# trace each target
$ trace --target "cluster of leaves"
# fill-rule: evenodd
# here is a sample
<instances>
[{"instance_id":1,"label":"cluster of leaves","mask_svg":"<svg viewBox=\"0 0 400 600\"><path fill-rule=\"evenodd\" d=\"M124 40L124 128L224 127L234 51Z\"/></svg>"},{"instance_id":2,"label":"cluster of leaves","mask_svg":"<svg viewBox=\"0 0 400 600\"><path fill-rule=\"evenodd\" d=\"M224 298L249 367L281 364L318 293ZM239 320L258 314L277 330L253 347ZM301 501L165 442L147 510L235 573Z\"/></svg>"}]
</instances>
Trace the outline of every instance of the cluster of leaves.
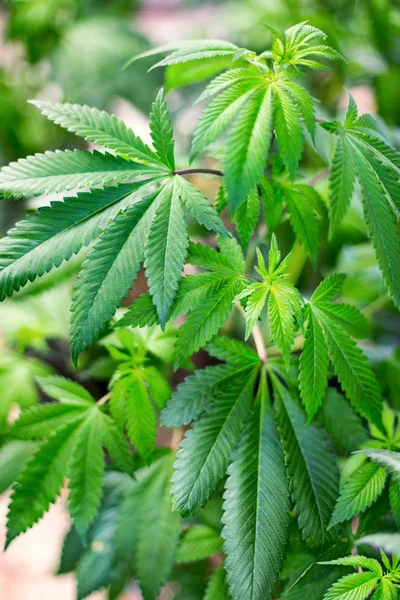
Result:
<instances>
[{"instance_id":1,"label":"cluster of leaves","mask_svg":"<svg viewBox=\"0 0 400 600\"><path fill-rule=\"evenodd\" d=\"M399 559L393 555L392 565L385 553L381 549L381 558L386 571L384 572L381 565L378 560L360 555L356 555L325 562L320 564L350 566L359 568L359 572L344 576L331 587L324 596L324 600L333 600L345 597L365 600L370 597L375 600L396 600L398 597L398 589L400 581L400 572Z\"/></svg>"},{"instance_id":2,"label":"cluster of leaves","mask_svg":"<svg viewBox=\"0 0 400 600\"><path fill-rule=\"evenodd\" d=\"M386 405L383 412L383 426L382 430L370 423L370 429L373 439L364 442L361 449L349 459L349 467L345 470L346 475L343 479L339 497L333 513L330 526L332 526L365 512L382 495L388 483L390 508L397 526L400 522L400 463L399 459L400 441L400 429L398 425L398 416Z\"/></svg>"},{"instance_id":3,"label":"cluster of leaves","mask_svg":"<svg viewBox=\"0 0 400 600\"><path fill-rule=\"evenodd\" d=\"M157 432L157 417L156 408L162 409L170 397L171 390L168 382L154 365L147 365L149 344L145 344L138 336L133 336L129 330L123 329L117 329L117 335L122 344L121 350L112 345L108 346L111 355L119 364L111 381L110 413L121 430L126 426L129 439L139 454L148 461L151 457Z\"/></svg>"},{"instance_id":4,"label":"cluster of leaves","mask_svg":"<svg viewBox=\"0 0 400 600\"><path fill-rule=\"evenodd\" d=\"M72 299L71 344L73 361L100 336L112 362L109 394L97 402L85 387L57 376L39 378L41 389L55 401L26 408L3 432L12 440L28 442L12 492L7 525L7 544L39 520L60 494L65 478L69 477L69 509L74 525L65 542L60 572L77 569L79 598L108 585L110 598L115 598L133 577L139 582L145 600L154 600L166 582L181 578L180 564L223 553L202 597L210 599L263 600L282 592L286 600L301 598L310 584L315 597L361 599L363 594L391 600L398 578L397 558L381 565L364 558L339 559L372 530L371 520L385 516L389 522L400 523L399 436L395 413L386 406L370 361L355 340L369 336L369 321L352 305L336 301L345 279L337 273L326 277L307 300L290 278L291 254L282 259L274 232L281 220L284 202L296 238L316 268L321 224L327 217L324 201L311 185L295 180L306 142L315 143L316 119L313 97L298 82L301 67L327 68L320 60L342 58L322 42L323 32L303 22L281 34L273 29L272 48L259 54L220 40L188 42L151 51L145 54L168 53L156 66L178 65L213 58L225 59L227 69L210 83L200 99L214 97L201 115L193 136L192 160L230 127L223 154L223 182L214 205L176 169L173 132L162 89L150 113L151 148L114 116L86 106L35 102L48 119L107 150L43 153L11 164L0 172L0 193L7 199L66 192L72 194L29 215L0 242L0 296L1 300L36 280L45 281L50 271L90 246L81 263ZM347 211L356 178L361 190L368 229L389 293L399 305L398 153L390 147L369 114L359 117L352 98L344 122L321 122L322 128L337 137L330 173L328 212L333 232ZM171 394L169 366L193 368L189 358L203 348L207 351L212 363L187 376ZM189 425L177 451L155 448L159 411L162 426L178 430ZM148 288L110 328L110 320L144 267ZM243 311L246 341L252 333L257 349L219 331L228 320L232 321ZM190 241L186 213L205 229L217 235L215 244ZM252 248L249 242L260 221L260 200L264 207L270 244L267 262L263 253L263 232ZM227 205L241 243L228 231L219 215ZM367 567L371 573L342 573L347 566ZM360 450L344 463L341 481L338 458ZM352 530L352 519L361 515L358 533ZM335 567L324 577L321 561ZM253 249L259 261L253 272ZM179 329L171 324L183 315ZM306 548L300 557L296 544ZM366 434L367 420L373 440Z\"/></svg>"}]
</instances>

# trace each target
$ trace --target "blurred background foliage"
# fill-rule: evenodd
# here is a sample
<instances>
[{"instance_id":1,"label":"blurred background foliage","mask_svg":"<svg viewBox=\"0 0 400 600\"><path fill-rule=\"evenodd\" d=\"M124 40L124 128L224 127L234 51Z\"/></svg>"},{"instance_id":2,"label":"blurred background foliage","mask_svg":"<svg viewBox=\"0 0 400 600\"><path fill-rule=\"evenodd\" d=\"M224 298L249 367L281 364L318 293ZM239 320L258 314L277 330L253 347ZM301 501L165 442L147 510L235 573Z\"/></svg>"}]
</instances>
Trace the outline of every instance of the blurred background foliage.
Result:
<instances>
[{"instance_id":1,"label":"blurred background foliage","mask_svg":"<svg viewBox=\"0 0 400 600\"><path fill-rule=\"evenodd\" d=\"M128 58L154 45L192 37L226 39L258 51L268 48L270 35L264 23L283 29L304 19L326 32L329 43L346 57L347 63L336 63L333 71L308 72L303 82L319 102L318 115L334 116L348 105L344 87L351 91L362 111L376 114L392 144L400 147L400 4L397 0L215 0L211 3L191 0L0 0L0 166L18 158L47 150L82 147L82 142L45 119L27 101L33 98L89 104L115 113L124 120L141 136L147 136L147 114L159 88L165 80L175 131L179 161L186 167L191 135L200 110L192 105L205 83L197 83L225 68L223 60L169 67L164 74L159 70L146 72L152 62L140 61L125 70L121 69ZM30 285L0 306L0 382L3 396L0 414L0 424L6 421L13 406L26 406L37 401L39 396L34 380L37 375L52 371L81 380L98 396L107 391L107 379L116 370L103 340L83 356L82 370L78 373L73 369L68 350L68 306L75 275L82 260L82 254L74 260ZM348 273L344 293L347 299L360 307L371 321L373 336L362 345L376 367L386 399L400 411L400 319L384 289L373 251L367 238L357 189L350 208L335 238L328 240L326 223L317 274L295 245L291 267L292 279L298 283L305 297L309 296L315 284L332 270ZM6 490L32 449L9 442L0 447L0 463L3 468L0 489ZM44 202L37 198L28 202L17 201L0 203L0 232L1 236L26 211ZM327 167L309 146L302 163L302 174L307 181ZM291 250L295 239L285 217L276 232L283 252ZM211 199L217 194L218 182L198 177L193 180ZM331 152L331 139L321 131L317 140L319 154L328 158ZM206 164L215 165L220 147L215 145L204 160ZM321 178L315 185L326 202L327 180ZM145 278L139 278L130 301L145 289ZM195 360L204 365L208 358L202 355ZM192 577L187 569L181 577ZM180 598L198 598L189 594ZM235 324L227 323L231 331Z\"/></svg>"}]
</instances>

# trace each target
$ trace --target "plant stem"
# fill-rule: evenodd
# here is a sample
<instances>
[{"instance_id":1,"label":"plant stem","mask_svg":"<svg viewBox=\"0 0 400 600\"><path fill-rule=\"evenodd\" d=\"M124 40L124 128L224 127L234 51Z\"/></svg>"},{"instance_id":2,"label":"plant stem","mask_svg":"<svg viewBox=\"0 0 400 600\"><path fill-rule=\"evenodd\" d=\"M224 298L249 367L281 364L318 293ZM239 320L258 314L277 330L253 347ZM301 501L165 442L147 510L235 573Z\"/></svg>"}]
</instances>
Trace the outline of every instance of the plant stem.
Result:
<instances>
[{"instance_id":1,"label":"plant stem","mask_svg":"<svg viewBox=\"0 0 400 600\"><path fill-rule=\"evenodd\" d=\"M109 392L97 401L97 406L100 406L106 403L111 397L111 392Z\"/></svg>"},{"instance_id":2,"label":"plant stem","mask_svg":"<svg viewBox=\"0 0 400 600\"><path fill-rule=\"evenodd\" d=\"M327 167L314 175L308 182L308 185L311 186L315 185L315 184L324 179L330 175L330 169Z\"/></svg>"},{"instance_id":3,"label":"plant stem","mask_svg":"<svg viewBox=\"0 0 400 600\"><path fill-rule=\"evenodd\" d=\"M362 312L363 313L365 317L370 318L376 312L380 310L391 300L389 296L385 293L372 302L363 309Z\"/></svg>"},{"instance_id":4,"label":"plant stem","mask_svg":"<svg viewBox=\"0 0 400 600\"><path fill-rule=\"evenodd\" d=\"M251 331L251 332L258 355L264 365L267 361L267 350L264 341L262 332L260 327L257 322ZM239 303L235 303L241 313L245 318L245 312L243 308Z\"/></svg>"},{"instance_id":5,"label":"plant stem","mask_svg":"<svg viewBox=\"0 0 400 600\"><path fill-rule=\"evenodd\" d=\"M207 174L215 175L219 176L223 176L223 172L219 170L203 168L192 168L194 169L189 169L177 170L173 172L173 175L183 175L200 173Z\"/></svg>"},{"instance_id":6,"label":"plant stem","mask_svg":"<svg viewBox=\"0 0 400 600\"><path fill-rule=\"evenodd\" d=\"M173 451L174 450L178 449L182 440L184 436L184 428L182 427L177 427L179 428L174 428L172 434L170 443L170 447Z\"/></svg>"},{"instance_id":7,"label":"plant stem","mask_svg":"<svg viewBox=\"0 0 400 600\"><path fill-rule=\"evenodd\" d=\"M255 344L258 355L263 364L266 364L267 360L267 350L264 341L260 326L256 323L253 328L251 333Z\"/></svg>"}]
</instances>

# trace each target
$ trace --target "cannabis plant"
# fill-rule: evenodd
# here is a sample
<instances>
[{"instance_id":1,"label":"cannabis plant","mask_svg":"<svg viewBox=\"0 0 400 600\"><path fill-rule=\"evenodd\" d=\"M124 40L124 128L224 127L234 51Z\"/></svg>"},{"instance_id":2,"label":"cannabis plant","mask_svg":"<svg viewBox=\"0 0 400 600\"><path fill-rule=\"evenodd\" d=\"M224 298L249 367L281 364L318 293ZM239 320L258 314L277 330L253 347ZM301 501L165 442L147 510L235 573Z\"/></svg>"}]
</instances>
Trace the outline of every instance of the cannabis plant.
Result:
<instances>
[{"instance_id":1,"label":"cannabis plant","mask_svg":"<svg viewBox=\"0 0 400 600\"><path fill-rule=\"evenodd\" d=\"M44 373L37 380L46 401L24 409L17 420L4 426L4 438L35 443L27 461L20 466L11 494L7 524L7 545L42 518L68 479L68 508L74 524L65 541L59 572L77 571L79 599L104 586L113 599L134 579L146 600L156 599L165 584L175 598L254 600L305 598L354 600L395 598L400 581L398 559L377 554L374 548L400 525L400 431L397 412L385 401L370 357L357 340L370 336L370 320L352 304L343 301L344 275L324 269L319 256L321 241L336 234L351 202L361 198L365 223L390 300L400 307L400 154L389 144L383 126L368 114L360 115L350 93L345 118L330 120L316 115L315 101L301 82L304 70L329 70L329 62L344 59L324 42L324 33L305 22L282 33L271 28L272 46L260 54L225 41L197 40L164 46L141 56L167 55L152 67L198 63L197 80L219 71L197 100L206 104L194 129L190 158L201 166L176 165L173 131L163 90L157 94L150 116L151 148L116 117L87 106L33 101L49 120L106 150L55 151L22 159L1 170L0 189L3 199L65 194L26 216L0 243L0 299L4 299L86 249L72 298L70 346L74 364L90 371L90 349L95 342L107 366L108 393L100 398L75 381ZM296 253L308 258L315 271L313 294L304 297L296 283ZM213 203L192 183L192 173L220 179L220 188ZM137 296L125 312L116 312L143 268L149 290ZM310 152L320 156L321 170L308 177L302 159ZM280 234L283 223L294 232L293 255L284 253ZM155 445L160 426L173 430L170 448ZM207 366L188 374L200 350L208 354ZM206 159L204 150L219 143L223 153ZM328 177L327 203L315 185ZM332 147L328 166L319 140ZM171 374L171 367L179 371L180 383ZM373 545L365 541L374 533Z\"/></svg>"}]
</instances>

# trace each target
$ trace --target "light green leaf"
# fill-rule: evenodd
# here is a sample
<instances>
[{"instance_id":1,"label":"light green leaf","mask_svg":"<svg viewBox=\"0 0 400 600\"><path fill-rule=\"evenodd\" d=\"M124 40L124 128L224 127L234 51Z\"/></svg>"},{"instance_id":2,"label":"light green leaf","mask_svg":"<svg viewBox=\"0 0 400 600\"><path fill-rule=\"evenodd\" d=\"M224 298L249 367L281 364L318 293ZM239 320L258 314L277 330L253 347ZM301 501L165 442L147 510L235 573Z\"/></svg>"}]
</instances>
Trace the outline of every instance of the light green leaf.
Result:
<instances>
[{"instance_id":1,"label":"light green leaf","mask_svg":"<svg viewBox=\"0 0 400 600\"><path fill-rule=\"evenodd\" d=\"M326 302L332 300L341 293L345 278L345 274L340 274L334 273L323 280L318 286L314 292L311 298L312 304L316 304L320 302Z\"/></svg>"},{"instance_id":2,"label":"light green leaf","mask_svg":"<svg viewBox=\"0 0 400 600\"><path fill-rule=\"evenodd\" d=\"M231 278L222 276L222 274L213 272L199 273L195 275L190 275L183 278L180 282L178 290L171 314L171 318L175 318L182 314L182 315L194 310L210 297L210 295L216 294L223 286L231 281Z\"/></svg>"},{"instance_id":3,"label":"light green leaf","mask_svg":"<svg viewBox=\"0 0 400 600\"><path fill-rule=\"evenodd\" d=\"M235 277L213 294L210 295L197 309L192 311L178 331L178 336L176 346L175 365L179 366L184 358L190 356L207 343L219 330L229 315L232 309L232 303L238 292L243 288L244 284L240 278Z\"/></svg>"},{"instance_id":4,"label":"light green leaf","mask_svg":"<svg viewBox=\"0 0 400 600\"><path fill-rule=\"evenodd\" d=\"M225 277L232 277L243 273L245 265L243 254L237 241L233 238L226 239L219 237L218 244L221 251L219 252L215 249L207 245L199 243L190 243L188 261L193 265L214 271Z\"/></svg>"},{"instance_id":5,"label":"light green leaf","mask_svg":"<svg viewBox=\"0 0 400 600\"><path fill-rule=\"evenodd\" d=\"M285 81L282 87L289 92L299 109L304 120L304 123L308 131L313 142L315 142L316 119L313 99L305 88L299 85L292 80Z\"/></svg>"},{"instance_id":6,"label":"light green leaf","mask_svg":"<svg viewBox=\"0 0 400 600\"><path fill-rule=\"evenodd\" d=\"M285 364L287 370L289 367L291 346L294 340L295 332L294 318L291 306L285 293L280 288L280 284L271 286L268 307L268 318L274 340L282 354Z\"/></svg>"},{"instance_id":7,"label":"light green leaf","mask_svg":"<svg viewBox=\"0 0 400 600\"><path fill-rule=\"evenodd\" d=\"M202 560L215 554L222 550L222 540L217 532L211 527L207 525L195 525L184 534L177 553L176 562L179 563L185 563Z\"/></svg>"},{"instance_id":8,"label":"light green leaf","mask_svg":"<svg viewBox=\"0 0 400 600\"><path fill-rule=\"evenodd\" d=\"M246 104L233 126L227 142L227 150L224 157L223 166L230 210L233 214L254 188L262 175L266 162L272 130L272 96L270 88L257 90Z\"/></svg>"},{"instance_id":9,"label":"light green leaf","mask_svg":"<svg viewBox=\"0 0 400 600\"><path fill-rule=\"evenodd\" d=\"M121 155L144 165L150 166L161 173L168 171L154 152L121 121L114 115L110 115L104 111L76 104L67 104L36 101L31 102L51 121L89 141L103 146Z\"/></svg>"},{"instance_id":10,"label":"light green leaf","mask_svg":"<svg viewBox=\"0 0 400 600\"><path fill-rule=\"evenodd\" d=\"M397 600L398 596L397 590L393 583L384 577L379 584L373 596L372 595L372 600Z\"/></svg>"},{"instance_id":11,"label":"light green leaf","mask_svg":"<svg viewBox=\"0 0 400 600\"><path fill-rule=\"evenodd\" d=\"M139 372L133 372L132 374L123 377L125 388L125 403L128 437L134 445L137 451L148 461L152 452L157 432L157 422L155 410L151 402L148 391L142 378Z\"/></svg>"},{"instance_id":12,"label":"light green leaf","mask_svg":"<svg viewBox=\"0 0 400 600\"><path fill-rule=\"evenodd\" d=\"M228 589L225 579L225 571L222 563L214 572L209 581L206 590L203 600L230 600Z\"/></svg>"},{"instance_id":13,"label":"light green leaf","mask_svg":"<svg viewBox=\"0 0 400 600\"><path fill-rule=\"evenodd\" d=\"M156 308L149 293L139 295L139 298L130 306L121 319L120 319L114 324L114 328L134 327L138 327L140 328L153 325L159 322Z\"/></svg>"},{"instance_id":14,"label":"light green leaf","mask_svg":"<svg viewBox=\"0 0 400 600\"><path fill-rule=\"evenodd\" d=\"M64 403L68 403L69 402L77 406L81 405L87 408L87 404L92 405L95 401L91 394L81 385L73 381L63 377L55 376L47 376L45 377L38 377L37 380L43 391L49 396Z\"/></svg>"},{"instance_id":15,"label":"light green leaf","mask_svg":"<svg viewBox=\"0 0 400 600\"><path fill-rule=\"evenodd\" d=\"M6 493L21 472L31 455L37 447L37 443L12 439L3 444L0 450L0 494Z\"/></svg>"},{"instance_id":16,"label":"light green leaf","mask_svg":"<svg viewBox=\"0 0 400 600\"><path fill-rule=\"evenodd\" d=\"M246 344L236 339L218 335L216 336L207 344L206 349L211 356L225 362L233 363L240 368L244 367L245 365L254 366L260 363L260 360L258 354Z\"/></svg>"},{"instance_id":17,"label":"light green leaf","mask_svg":"<svg viewBox=\"0 0 400 600\"><path fill-rule=\"evenodd\" d=\"M220 136L220 135L238 114L246 103L253 95L262 82L262 80L246 79L242 79L235 82L225 89L211 102L203 112L196 126L193 136L190 157L191 162L211 143ZM241 113L238 118L242 118Z\"/></svg>"},{"instance_id":18,"label":"light green leaf","mask_svg":"<svg viewBox=\"0 0 400 600\"><path fill-rule=\"evenodd\" d=\"M156 306L161 326L165 327L176 293L186 257L188 241L187 234L187 226L178 193L176 184L174 180L167 183L159 194L158 206L147 236L145 248L145 265L149 282L150 293Z\"/></svg>"},{"instance_id":19,"label":"light green leaf","mask_svg":"<svg viewBox=\"0 0 400 600\"><path fill-rule=\"evenodd\" d=\"M103 154L97 151L91 152L85 150L67 151L63 152L59 151L42 154L37 154L10 164L0 170L0 195L6 198L28 198L35 195L66 191L93 186L117 183L143 175L155 173L154 168L129 161L108 153Z\"/></svg>"},{"instance_id":20,"label":"light green leaf","mask_svg":"<svg viewBox=\"0 0 400 600\"><path fill-rule=\"evenodd\" d=\"M319 564L330 565L355 566L361 567L363 569L367 569L374 573L375 577L382 577L383 573L382 568L379 562L375 559L366 557L362 555L354 555L345 557L322 562Z\"/></svg>"},{"instance_id":21,"label":"light green leaf","mask_svg":"<svg viewBox=\"0 0 400 600\"><path fill-rule=\"evenodd\" d=\"M246 307L245 311L246 317L246 322L245 339L247 340L251 334L252 330L257 322L265 305L270 289L268 285L259 283L261 284L251 284L257 287L252 288L251 294L246 303ZM248 287L242 293L246 292L251 286Z\"/></svg>"},{"instance_id":22,"label":"light green leaf","mask_svg":"<svg viewBox=\"0 0 400 600\"><path fill-rule=\"evenodd\" d=\"M163 66L174 64L184 63L196 60L202 60L212 58L218 56L226 56L235 55L238 49L235 45L225 41L217 40L207 40L187 40L163 45L140 54L132 58L128 63L128 65L139 59L159 54L172 52L167 57L153 66L152 69Z\"/></svg>"},{"instance_id":23,"label":"light green leaf","mask_svg":"<svg viewBox=\"0 0 400 600\"><path fill-rule=\"evenodd\" d=\"M150 129L154 147L160 160L172 171L175 169L174 144L172 128L166 102L164 96L163 89L160 89L156 99L152 106L152 111L150 114Z\"/></svg>"},{"instance_id":24,"label":"light green leaf","mask_svg":"<svg viewBox=\"0 0 400 600\"><path fill-rule=\"evenodd\" d=\"M355 573L343 577L331 587L325 595L323 600L365 600L368 598L379 582L379 579L372 572L364 572L362 573Z\"/></svg>"},{"instance_id":25,"label":"light green leaf","mask_svg":"<svg viewBox=\"0 0 400 600\"><path fill-rule=\"evenodd\" d=\"M26 440L42 440L48 437L57 429L64 425L76 423L84 419L87 411L90 407L88 404L76 403L72 401L65 404L52 403L33 406L23 411L17 421L10 427L10 432L14 438Z\"/></svg>"},{"instance_id":26,"label":"light green leaf","mask_svg":"<svg viewBox=\"0 0 400 600\"><path fill-rule=\"evenodd\" d=\"M372 462L369 462L362 465L349 480L345 482L342 488L329 526L332 527L337 524L350 519L364 511L374 503L382 492L384 488L386 480L386 473L384 468Z\"/></svg>"},{"instance_id":27,"label":"light green leaf","mask_svg":"<svg viewBox=\"0 0 400 600\"><path fill-rule=\"evenodd\" d=\"M223 91L223 90L236 83L253 78L260 80L260 73L256 67L253 71L247 67L243 68L230 69L222 73L216 77L209 83L204 91L196 101L195 104L199 103L205 99L213 96Z\"/></svg>"},{"instance_id":28,"label":"light green leaf","mask_svg":"<svg viewBox=\"0 0 400 600\"><path fill-rule=\"evenodd\" d=\"M392 474L394 479L400 484L400 452L396 452L388 450L377 449L369 448L365 448L367 449L360 450L360 452L367 455L371 460L375 462L381 466L386 468L387 472Z\"/></svg>"}]
</instances>

